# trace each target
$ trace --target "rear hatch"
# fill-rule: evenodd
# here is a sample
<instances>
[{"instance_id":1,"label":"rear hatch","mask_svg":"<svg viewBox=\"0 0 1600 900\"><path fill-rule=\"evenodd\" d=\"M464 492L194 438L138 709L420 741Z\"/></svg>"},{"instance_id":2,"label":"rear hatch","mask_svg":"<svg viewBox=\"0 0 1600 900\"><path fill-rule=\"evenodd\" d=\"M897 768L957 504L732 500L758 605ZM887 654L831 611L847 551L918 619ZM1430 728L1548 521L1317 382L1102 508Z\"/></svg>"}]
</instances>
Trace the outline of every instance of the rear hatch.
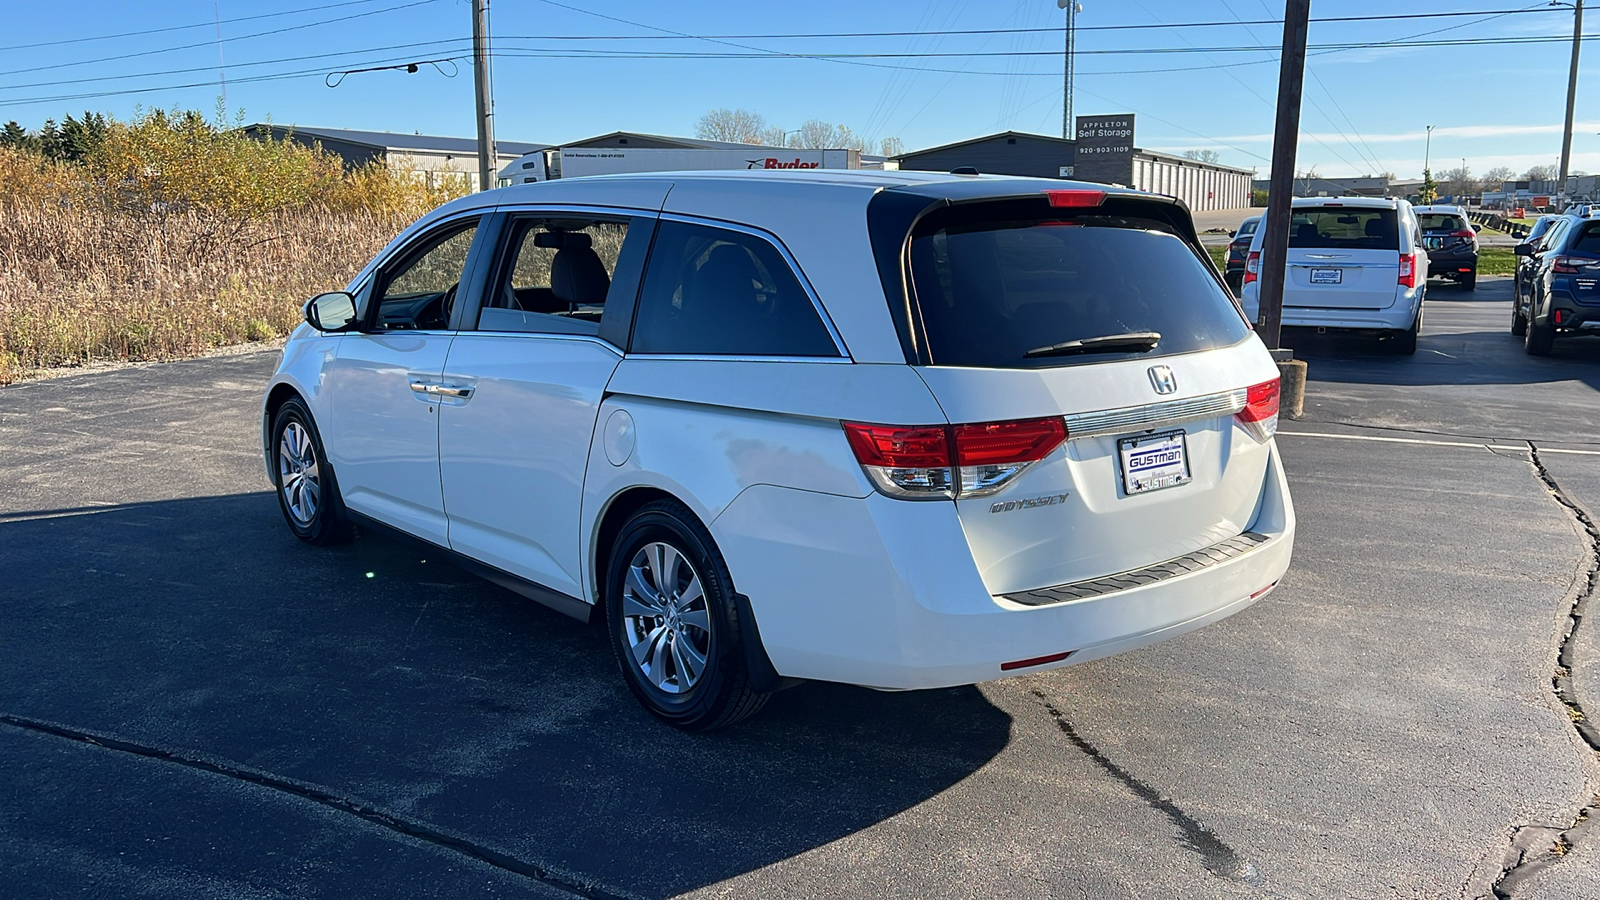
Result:
<instances>
[{"instance_id":1,"label":"rear hatch","mask_svg":"<svg viewBox=\"0 0 1600 900\"><path fill-rule=\"evenodd\" d=\"M1260 502L1276 418L1276 368L1227 293L1211 273L1185 209L1160 199L1116 194L1095 205L1054 206L1041 195L1038 199L964 203L929 212L915 225L908 246L911 328L921 336L917 368L950 420L958 473L955 503L976 562L992 594L1007 594L1129 572L1218 544L1248 530ZM1036 461L1018 466L1005 444L1008 437L1052 448ZM1256 386L1256 436L1238 419ZM1049 430L1064 423L1066 441Z\"/></svg>"},{"instance_id":2,"label":"rear hatch","mask_svg":"<svg viewBox=\"0 0 1600 900\"><path fill-rule=\"evenodd\" d=\"M1348 309L1386 309L1396 302L1399 271L1399 239L1397 215L1395 209L1332 205L1293 209L1283 302L1284 307Z\"/></svg>"},{"instance_id":3,"label":"rear hatch","mask_svg":"<svg viewBox=\"0 0 1600 900\"><path fill-rule=\"evenodd\" d=\"M1422 235L1422 246L1436 263L1441 258L1466 257L1476 252L1476 234L1462 216L1451 213L1419 212L1417 216Z\"/></svg>"}]
</instances>

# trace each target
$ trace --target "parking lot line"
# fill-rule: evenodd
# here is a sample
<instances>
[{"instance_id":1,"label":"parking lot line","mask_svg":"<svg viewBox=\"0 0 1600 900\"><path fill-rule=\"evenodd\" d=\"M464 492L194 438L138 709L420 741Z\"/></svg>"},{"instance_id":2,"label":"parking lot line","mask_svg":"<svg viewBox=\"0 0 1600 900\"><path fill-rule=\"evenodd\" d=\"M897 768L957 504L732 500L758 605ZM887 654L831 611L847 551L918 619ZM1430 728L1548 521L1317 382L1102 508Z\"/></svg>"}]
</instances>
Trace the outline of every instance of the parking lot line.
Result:
<instances>
[{"instance_id":1,"label":"parking lot line","mask_svg":"<svg viewBox=\"0 0 1600 900\"><path fill-rule=\"evenodd\" d=\"M1278 431L1279 436L1295 436L1314 437L1433 446L1444 446L1486 449L1492 451L1507 451L1528 452L1529 448L1525 445L1510 445L1391 437L1314 432ZM1540 453L1600 456L1600 450L1587 450L1548 448L1540 447Z\"/></svg>"}]
</instances>

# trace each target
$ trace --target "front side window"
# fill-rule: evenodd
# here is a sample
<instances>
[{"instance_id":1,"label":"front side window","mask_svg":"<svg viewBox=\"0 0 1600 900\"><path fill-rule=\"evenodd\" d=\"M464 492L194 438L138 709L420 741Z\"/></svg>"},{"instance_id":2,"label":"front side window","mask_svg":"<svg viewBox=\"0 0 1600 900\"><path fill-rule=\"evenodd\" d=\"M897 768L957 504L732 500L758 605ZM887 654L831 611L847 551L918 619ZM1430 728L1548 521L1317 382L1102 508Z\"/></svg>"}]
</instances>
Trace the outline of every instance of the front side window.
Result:
<instances>
[{"instance_id":1,"label":"front side window","mask_svg":"<svg viewBox=\"0 0 1600 900\"><path fill-rule=\"evenodd\" d=\"M446 328L476 230L477 219L451 224L425 237L402 255L394 266L380 273L374 328L386 330Z\"/></svg>"},{"instance_id":2,"label":"front side window","mask_svg":"<svg viewBox=\"0 0 1600 900\"><path fill-rule=\"evenodd\" d=\"M548 218L531 217L512 220L498 270L485 297L478 324L479 330L526 331L593 335L599 332L601 318L628 228L627 222L560 217Z\"/></svg>"},{"instance_id":3,"label":"front side window","mask_svg":"<svg viewBox=\"0 0 1600 900\"><path fill-rule=\"evenodd\" d=\"M1294 248L1317 248L1399 250L1398 217L1395 210L1383 208L1328 207L1324 208L1299 208L1293 210L1289 247Z\"/></svg>"},{"instance_id":4,"label":"front side window","mask_svg":"<svg viewBox=\"0 0 1600 900\"><path fill-rule=\"evenodd\" d=\"M747 233L675 221L661 222L647 267L631 346L633 352L696 355L835 357L840 353L810 298L782 254L767 240Z\"/></svg>"}]
</instances>

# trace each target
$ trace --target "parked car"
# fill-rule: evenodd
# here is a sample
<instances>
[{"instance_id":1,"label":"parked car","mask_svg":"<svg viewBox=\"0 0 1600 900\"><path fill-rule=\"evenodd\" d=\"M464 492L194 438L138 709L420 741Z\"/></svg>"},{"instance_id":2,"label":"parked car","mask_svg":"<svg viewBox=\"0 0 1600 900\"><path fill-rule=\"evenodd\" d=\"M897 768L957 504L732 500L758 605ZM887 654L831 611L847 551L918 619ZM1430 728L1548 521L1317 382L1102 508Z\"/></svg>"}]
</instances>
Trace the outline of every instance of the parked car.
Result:
<instances>
[{"instance_id":1,"label":"parked car","mask_svg":"<svg viewBox=\"0 0 1600 900\"><path fill-rule=\"evenodd\" d=\"M1292 219L1283 296L1282 325L1371 334L1384 341L1393 352L1414 355L1420 330L1429 258L1422 245L1418 220L1410 203L1400 199L1341 197L1296 199L1291 203ZM1259 317L1261 248L1265 230L1258 230L1252 239L1243 280L1242 303L1252 321Z\"/></svg>"},{"instance_id":2,"label":"parked car","mask_svg":"<svg viewBox=\"0 0 1600 900\"><path fill-rule=\"evenodd\" d=\"M474 194L437 208L398 237L343 290L311 299L264 396L264 458L289 530L312 544L348 539L352 523L383 524L435 545L496 582L583 620L600 615L628 688L654 716L687 730L718 727L756 711L769 693L805 678L897 690L961 685L1084 662L1175 636L1240 611L1272 589L1289 564L1295 519L1275 441L1278 369L1207 261L1187 209L1173 198L1053 180L895 172L761 173L704 172L555 180Z\"/></svg>"},{"instance_id":3,"label":"parked car","mask_svg":"<svg viewBox=\"0 0 1600 900\"><path fill-rule=\"evenodd\" d=\"M1518 295L1513 311L1512 334L1523 337L1527 354L1542 356L1550 354L1556 337L1600 334L1600 220L1573 215L1562 215L1552 224L1536 246L1523 242L1515 247L1520 263L1525 259L1531 264L1526 276L1528 289Z\"/></svg>"},{"instance_id":4,"label":"parked car","mask_svg":"<svg viewBox=\"0 0 1600 900\"><path fill-rule=\"evenodd\" d=\"M1528 235L1519 242L1518 247L1526 245L1530 252L1516 251L1516 266L1514 272L1514 294L1521 299L1531 288L1532 281L1531 274L1535 259L1534 251L1539 247L1550 228L1561 216L1545 215L1536 219ZM1522 331L1514 328L1513 333L1518 336L1522 336ZM1513 320L1515 325L1517 311L1514 304Z\"/></svg>"},{"instance_id":5,"label":"parked car","mask_svg":"<svg viewBox=\"0 0 1600 900\"><path fill-rule=\"evenodd\" d=\"M1225 283L1236 295L1241 291L1243 274L1250 241L1262 220L1262 216L1257 215L1245 219L1233 235L1228 247L1225 270Z\"/></svg>"},{"instance_id":6,"label":"parked car","mask_svg":"<svg viewBox=\"0 0 1600 900\"><path fill-rule=\"evenodd\" d=\"M1465 209L1458 206L1429 205L1416 207L1412 210L1418 219L1422 236L1422 244L1428 255L1427 277L1441 276L1457 282L1464 289L1470 291L1475 289L1479 255L1478 226L1469 222Z\"/></svg>"}]
</instances>

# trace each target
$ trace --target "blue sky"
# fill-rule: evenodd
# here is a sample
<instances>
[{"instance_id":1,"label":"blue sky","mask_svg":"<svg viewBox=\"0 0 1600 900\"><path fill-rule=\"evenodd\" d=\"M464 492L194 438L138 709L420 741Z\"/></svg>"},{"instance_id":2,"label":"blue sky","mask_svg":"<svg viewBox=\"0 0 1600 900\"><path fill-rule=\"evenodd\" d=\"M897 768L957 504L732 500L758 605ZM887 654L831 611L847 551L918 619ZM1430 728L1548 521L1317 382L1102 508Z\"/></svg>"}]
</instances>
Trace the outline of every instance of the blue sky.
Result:
<instances>
[{"instance_id":1,"label":"blue sky","mask_svg":"<svg viewBox=\"0 0 1600 900\"><path fill-rule=\"evenodd\" d=\"M494 0L496 128L503 139L558 143L617 129L689 135L699 115L713 107L747 108L790 130L811 117L841 123L874 139L897 135L911 150L1007 129L1061 133L1061 33L874 37L684 39L675 36L1052 28L1064 19L1053 0L841 0L650 2L642 0ZM229 112L253 121L472 136L473 86L469 61L348 75L333 89L324 84L328 73L371 65L457 56L469 48L471 18L468 0L174 0L158 3L72 0L9 4L0 51L0 118L29 126L90 108L126 118L142 107L215 109L220 55ZM1477 173L1502 164L1518 171L1558 160L1570 42L1489 46L1393 47L1312 52L1302 123L1299 165L1329 176L1392 172L1412 178L1423 168L1425 125L1434 125L1430 159L1436 173L1466 162ZM1215 149L1225 163L1267 170L1278 69L1274 53L1229 49L1280 44L1276 26L1236 24L1282 16L1282 0L1082 0L1074 105L1076 114L1136 112L1138 146L1161 150ZM1517 0L1318 0L1314 18L1482 10L1485 16L1312 24L1312 45L1393 41L1437 31L1421 40L1570 36L1571 10ZM1580 73L1573 169L1600 172L1600 46L1589 46ZM758 54L763 53L1017 53L1037 55L826 60L799 57L615 59L616 52ZM1222 22L1225 26L1112 30L1105 26ZM1494 12L1521 7L1539 11L1480 20ZM154 29L174 30L100 40L80 40ZM540 49L586 59L528 55ZM649 39L560 40L558 36ZM1173 48L1196 52L1128 53Z\"/></svg>"}]
</instances>

